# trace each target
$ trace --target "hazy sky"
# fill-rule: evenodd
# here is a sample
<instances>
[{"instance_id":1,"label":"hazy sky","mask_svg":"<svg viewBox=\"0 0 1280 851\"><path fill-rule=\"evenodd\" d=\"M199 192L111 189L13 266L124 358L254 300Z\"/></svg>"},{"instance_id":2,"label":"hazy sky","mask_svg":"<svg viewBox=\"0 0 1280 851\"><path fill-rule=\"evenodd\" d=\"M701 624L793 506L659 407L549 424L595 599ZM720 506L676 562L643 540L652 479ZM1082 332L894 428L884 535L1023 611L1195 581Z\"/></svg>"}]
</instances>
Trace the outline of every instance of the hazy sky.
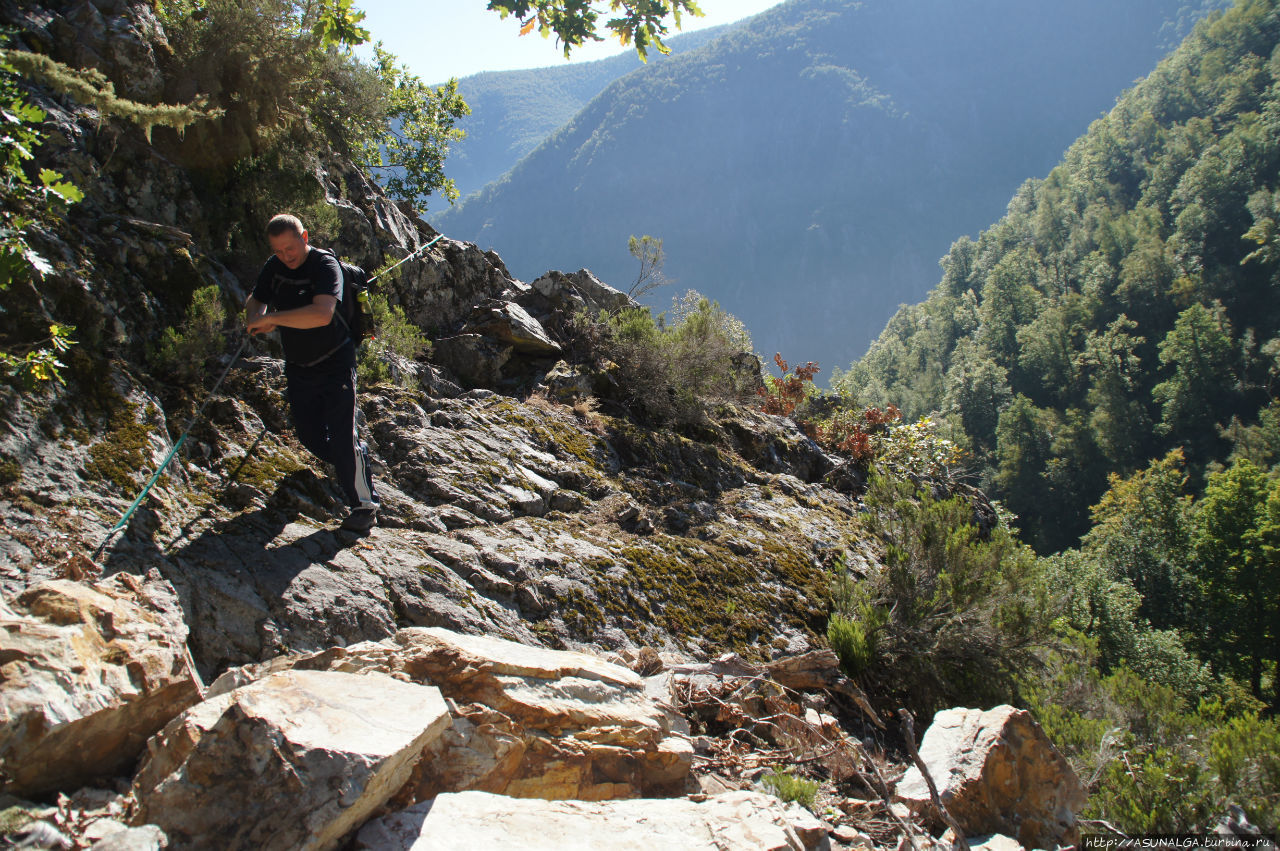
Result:
<instances>
[{"instance_id":1,"label":"hazy sky","mask_svg":"<svg viewBox=\"0 0 1280 851\"><path fill-rule=\"evenodd\" d=\"M513 15L502 21L496 12L487 11L485 0L357 0L354 5L367 14L364 22L374 41L378 40L427 83L440 83L451 77L462 77L483 71L531 68L565 63L562 50L557 48L553 37L544 40L535 31L525 36L518 36L519 26ZM705 17L682 16L683 32L740 20L778 4L780 0L698 0ZM615 40L610 39L574 50L571 61L589 61L614 55L624 50ZM669 36L678 33L672 28Z\"/></svg>"}]
</instances>

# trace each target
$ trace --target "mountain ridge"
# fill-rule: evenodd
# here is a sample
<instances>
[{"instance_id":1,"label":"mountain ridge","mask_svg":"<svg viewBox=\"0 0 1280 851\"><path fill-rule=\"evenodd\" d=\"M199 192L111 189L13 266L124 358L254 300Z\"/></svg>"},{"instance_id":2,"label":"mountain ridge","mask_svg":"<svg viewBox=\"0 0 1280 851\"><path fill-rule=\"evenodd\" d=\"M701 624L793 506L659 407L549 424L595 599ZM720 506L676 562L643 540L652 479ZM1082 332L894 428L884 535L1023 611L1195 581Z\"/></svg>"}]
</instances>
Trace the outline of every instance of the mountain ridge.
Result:
<instances>
[{"instance_id":1,"label":"mountain ridge","mask_svg":"<svg viewBox=\"0 0 1280 851\"><path fill-rule=\"evenodd\" d=\"M1227 15L1210 19L1079 139L1045 178L1027 181L1010 200L1007 214L977 237L957 240L944 260L942 280L922 303L903 306L868 352L836 384L877 403L894 402L912 417L939 411L951 417L974 453L984 481L1023 515L1027 536L1049 550L1071 545L1088 527L1089 509L1108 487L1108 474L1128 476L1172 450L1184 448L1193 480L1200 485L1207 468L1243 456L1270 467L1277 459L1267 417L1271 385L1263 352L1280 330L1271 302L1275 284L1270 238L1276 162L1269 58L1277 36L1273 6L1246 2Z\"/></svg>"},{"instance_id":2,"label":"mountain ridge","mask_svg":"<svg viewBox=\"0 0 1280 851\"><path fill-rule=\"evenodd\" d=\"M464 199L508 172L515 164L574 115L613 80L646 66L632 50L591 62L521 70L483 72L458 79L459 92L471 108L471 114L457 122L458 127L469 135L451 146L447 170ZM679 34L665 40L672 54L649 53L649 63L659 64L672 55L698 48L734 25L730 24Z\"/></svg>"},{"instance_id":3,"label":"mountain ridge","mask_svg":"<svg viewBox=\"0 0 1280 851\"><path fill-rule=\"evenodd\" d=\"M433 219L442 229L483 245L501 244L510 267L522 278L562 264L569 253L615 284L632 278L626 237L645 233L664 238L669 276L720 301L744 319L763 352L809 347L789 354L832 366L846 364L874 337L897 304L927 290L935 262L956 235L996 218L1011 192L1028 174L1044 173L1093 116L1112 104L1116 91L1155 64L1157 34L1173 4L1157 2L1125 7L1104 37L1092 25L1095 8L1057 11L1053 26L1014 4L988 3L979 7L989 21L1035 33L1003 51L1024 58L994 68L982 55L1003 37L984 32L959 11L809 0L776 6L699 49L615 82L600 96L614 105L593 103L496 183ZM1103 37L1125 66L1118 74L1100 61L1079 64L1070 88L1048 68L1050 57L1083 56ZM985 129L1010 124L1056 128L1033 156L1022 131L994 139ZM810 326L801 304L837 304L839 324ZM948 56L964 74L921 76L923 56ZM792 297L780 305L769 305L768 290L784 282ZM1147 32L1149 61L1133 57L1137 32ZM1020 92L1016 104L994 94L1002 80ZM875 56L880 77L857 70Z\"/></svg>"}]
</instances>

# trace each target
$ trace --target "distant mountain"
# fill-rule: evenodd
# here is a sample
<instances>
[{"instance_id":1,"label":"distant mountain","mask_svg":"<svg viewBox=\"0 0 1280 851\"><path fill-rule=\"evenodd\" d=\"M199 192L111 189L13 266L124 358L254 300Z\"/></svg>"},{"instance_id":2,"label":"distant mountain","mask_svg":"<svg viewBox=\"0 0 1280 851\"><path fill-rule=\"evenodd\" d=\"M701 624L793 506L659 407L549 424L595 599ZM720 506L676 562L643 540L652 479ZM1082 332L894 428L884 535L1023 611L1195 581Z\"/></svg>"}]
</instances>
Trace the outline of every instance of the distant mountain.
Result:
<instances>
[{"instance_id":1,"label":"distant mountain","mask_svg":"<svg viewBox=\"0 0 1280 851\"><path fill-rule=\"evenodd\" d=\"M819 381L863 352L900 303L921 299L938 277L936 263L958 233L975 232L1004 212L1006 201L1024 178L1048 172L1071 142L1136 79L1154 66L1178 25L1184 27L1203 11L1180 0L1083 0L1031 3L1020 0L866 0L794 0L739 24L710 43L618 79L500 181L434 219L449 234L497 249L517 276L530 279L548 268L588 267L625 290L637 266L626 250L628 235L650 234L665 239L668 275L715 298L745 321L760 352L822 363ZM659 290L652 301L663 308L672 294Z\"/></svg>"},{"instance_id":2,"label":"distant mountain","mask_svg":"<svg viewBox=\"0 0 1280 851\"><path fill-rule=\"evenodd\" d=\"M452 146L448 162L448 172L464 198L502 176L562 125L566 124L592 99L616 79L646 66L632 49L599 61L525 70L482 73L459 79L459 90L473 112L456 125L467 132L467 138ZM650 51L647 64L655 66L680 53L696 49L719 36L727 27L719 26L680 35L665 40L671 55Z\"/></svg>"}]
</instances>

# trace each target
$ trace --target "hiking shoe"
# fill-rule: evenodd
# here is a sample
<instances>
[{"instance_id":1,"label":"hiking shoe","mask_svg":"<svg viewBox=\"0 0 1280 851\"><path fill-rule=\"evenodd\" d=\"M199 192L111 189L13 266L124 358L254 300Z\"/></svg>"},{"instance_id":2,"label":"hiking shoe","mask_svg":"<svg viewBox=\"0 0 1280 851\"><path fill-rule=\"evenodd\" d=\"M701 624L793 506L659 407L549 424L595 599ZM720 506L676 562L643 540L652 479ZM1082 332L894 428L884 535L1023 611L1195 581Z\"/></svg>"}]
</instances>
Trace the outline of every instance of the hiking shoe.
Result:
<instances>
[{"instance_id":1,"label":"hiking shoe","mask_svg":"<svg viewBox=\"0 0 1280 851\"><path fill-rule=\"evenodd\" d=\"M367 508L358 508L352 510L341 524L340 528L345 531L362 532L368 532L376 523L377 509Z\"/></svg>"}]
</instances>

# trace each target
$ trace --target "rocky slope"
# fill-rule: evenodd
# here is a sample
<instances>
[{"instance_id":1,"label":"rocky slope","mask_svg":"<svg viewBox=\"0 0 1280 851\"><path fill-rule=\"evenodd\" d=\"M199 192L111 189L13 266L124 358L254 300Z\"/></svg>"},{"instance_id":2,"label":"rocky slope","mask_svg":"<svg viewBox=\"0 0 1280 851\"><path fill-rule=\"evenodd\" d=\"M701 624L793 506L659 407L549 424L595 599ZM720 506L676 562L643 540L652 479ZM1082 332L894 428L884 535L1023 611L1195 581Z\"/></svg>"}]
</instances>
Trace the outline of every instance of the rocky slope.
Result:
<instances>
[{"instance_id":1,"label":"rocky slope","mask_svg":"<svg viewBox=\"0 0 1280 851\"><path fill-rule=\"evenodd\" d=\"M385 638L404 625L445 625L535 642L744 650L784 633L809 642L825 622L826 566L837 551L860 547L856 501L821 481L837 465L788 421L729 406L695 435L644 429L621 417L572 408L577 368L558 363L575 343L560 330L578 305L604 306L626 298L589 276L552 274L530 285L511 279L498 256L445 238L383 286L414 323L436 331L432 363L398 365L407 386L364 387L361 405L385 503L380 530L360 541L333 532L336 491L288 431L281 364L256 342L235 365L183 452L100 564L105 573L159 571L179 587L197 663L206 674L294 649ZM45 97L56 137L49 160L86 188L87 199L70 210L64 226L37 235L44 253L63 259L45 284L76 323L81 344L70 353L68 386L28 394L6 387L0 450L11 472L0 507L3 587L10 595L42 579L94 570L77 555L94 551L175 440L229 354L204 364L205 380L186 390L153 369L146 345L161 323L176 323L186 293L213 281L238 302L245 293L237 261L251 269L254 259L219 253L201 233L198 169L183 165L181 140L149 146L135 128L118 127L115 149L99 149L92 110ZM339 248L370 266L435 236L427 225L394 205L340 160L318 163L315 178L339 220ZM102 2L100 31L79 26L64 55L146 53L149 6ZM26 21L39 33L57 34L66 17Z\"/></svg>"},{"instance_id":2,"label":"rocky slope","mask_svg":"<svg viewBox=\"0 0 1280 851\"><path fill-rule=\"evenodd\" d=\"M207 380L193 388L157 369L148 344L180 316L193 290L212 282L237 301L256 258L229 252L200 211L206 207L208 135L155 140L37 88L54 139L41 154L86 190L86 200L31 238L56 267L41 286L81 341L68 358L66 386L0 390L0 457L0 775L6 811L42 847L207 848L458 847L410 835L431 820L462 824L455 806L510 821L509 836L532 836L545 824L629 823L634 814L565 805L531 814L508 797L607 799L692 792L707 799L665 804L669 836L707 835L706 848L823 847L830 827L747 788L770 766L810 752L829 778L864 781L877 797L846 807L896 824L863 845L895 843L913 816L889 806L879 721L823 644L833 559L847 552L856 571L876 569L875 546L862 529L855 477L786 420L728 404L685 431L647 429L590 401L612 381L607 365L577 364L567 313L626 301L588 273L550 274L528 285L511 277L497 256L445 238L385 287L390 297L435 338L431 361L393 363L401 383L362 389L361 405L384 504L380 527L364 538L335 531L338 492L287 429L281 363L256 344L234 359L235 335L202 369L230 375L174 463L118 537L107 535L202 400ZM163 31L147 3L101 0L4 10L27 44L79 65L89 56L125 90L156 76ZM344 254L370 265L420 246L435 234L334 156L318 155L313 176Z\"/></svg>"},{"instance_id":3,"label":"rocky slope","mask_svg":"<svg viewBox=\"0 0 1280 851\"><path fill-rule=\"evenodd\" d=\"M0 830L21 847L120 849L194 848L333 849L473 848L481 842L539 848L776 849L952 845L930 837L941 818L980 847L1054 846L1075 840L1081 784L1028 715L1011 707L941 712L922 742L922 758L891 792L902 771L849 733L837 713L841 694L865 700L838 672L830 650L794 655L757 667L730 653L709 664L685 664L651 651L615 656L615 661L435 628L404 628L387 640L278 656L264 664L231 669L206 688L181 651L183 627L171 587L157 576L120 575L93 585L61 580L38 584L0 612L4 689L0 691L0 779L4 791ZM806 762L828 779L820 821L812 790L805 809L760 792L764 767ZM931 805L923 791L923 777L940 777L942 796ZM53 807L27 800L55 792Z\"/></svg>"}]
</instances>

